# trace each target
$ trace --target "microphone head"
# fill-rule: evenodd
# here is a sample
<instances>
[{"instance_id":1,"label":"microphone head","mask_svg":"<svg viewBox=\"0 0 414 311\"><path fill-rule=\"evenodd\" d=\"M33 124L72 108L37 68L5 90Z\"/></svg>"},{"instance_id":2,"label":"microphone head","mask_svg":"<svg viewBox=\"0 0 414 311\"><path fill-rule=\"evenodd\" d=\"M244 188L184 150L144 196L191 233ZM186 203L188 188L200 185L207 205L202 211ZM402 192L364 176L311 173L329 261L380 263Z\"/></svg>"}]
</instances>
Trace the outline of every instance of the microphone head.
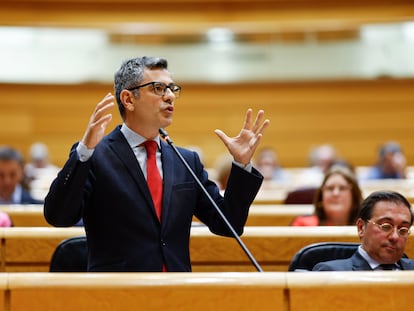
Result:
<instances>
[{"instance_id":1,"label":"microphone head","mask_svg":"<svg viewBox=\"0 0 414 311\"><path fill-rule=\"evenodd\" d=\"M164 140L166 137L168 137L168 134L166 130L162 128L159 128L159 133Z\"/></svg>"},{"instance_id":2,"label":"microphone head","mask_svg":"<svg viewBox=\"0 0 414 311\"><path fill-rule=\"evenodd\" d=\"M161 128L159 128L159 133L164 140L171 145L172 145L172 141L168 135L167 131L165 129Z\"/></svg>"}]
</instances>

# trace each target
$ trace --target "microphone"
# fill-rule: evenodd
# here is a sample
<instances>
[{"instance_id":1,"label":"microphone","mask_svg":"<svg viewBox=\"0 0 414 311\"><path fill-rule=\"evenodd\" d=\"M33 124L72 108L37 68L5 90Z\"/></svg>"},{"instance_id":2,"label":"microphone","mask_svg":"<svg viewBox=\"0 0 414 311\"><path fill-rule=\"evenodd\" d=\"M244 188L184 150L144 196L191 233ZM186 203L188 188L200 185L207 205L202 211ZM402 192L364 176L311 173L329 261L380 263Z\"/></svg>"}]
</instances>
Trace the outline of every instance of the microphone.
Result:
<instances>
[{"instance_id":1,"label":"microphone","mask_svg":"<svg viewBox=\"0 0 414 311\"><path fill-rule=\"evenodd\" d=\"M231 233L243 250L257 270L259 272L264 272L260 266L250 252L238 235L237 233L221 210L219 208L208 192L189 165L175 146L169 136L165 129L159 128L159 133L164 140L171 146L181 161L192 176L200 188L204 193L207 197L219 215L220 216Z\"/></svg>"}]
</instances>

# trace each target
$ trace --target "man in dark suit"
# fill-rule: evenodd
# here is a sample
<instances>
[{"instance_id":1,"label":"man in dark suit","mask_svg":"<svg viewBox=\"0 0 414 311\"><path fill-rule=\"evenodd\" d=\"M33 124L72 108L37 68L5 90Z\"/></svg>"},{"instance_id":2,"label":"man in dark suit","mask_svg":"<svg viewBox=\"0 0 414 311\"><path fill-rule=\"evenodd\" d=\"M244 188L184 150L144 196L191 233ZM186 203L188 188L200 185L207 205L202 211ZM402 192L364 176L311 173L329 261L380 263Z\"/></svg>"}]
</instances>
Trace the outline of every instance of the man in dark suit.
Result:
<instances>
[{"instance_id":1,"label":"man in dark suit","mask_svg":"<svg viewBox=\"0 0 414 311\"><path fill-rule=\"evenodd\" d=\"M0 204L42 204L43 202L35 199L31 196L30 192L23 187L24 173L24 160L22 154L17 150L8 146L0 146Z\"/></svg>"},{"instance_id":2,"label":"man in dark suit","mask_svg":"<svg viewBox=\"0 0 414 311\"><path fill-rule=\"evenodd\" d=\"M159 129L171 125L174 109L174 101L180 94L181 88L173 82L166 60L161 58L144 57L127 60L115 74L115 96L123 123L105 137L104 132L112 117L110 110L114 105L114 96L109 94L96 106L82 140L73 146L68 160L53 183L45 200L44 213L48 223L57 226L73 226L83 217L88 243L88 271L191 271L189 244L191 224L194 215L216 234L227 236L232 235L206 197L179 159L170 145L160 140ZM217 185L210 181L196 152L180 148L180 152L239 235L243 232L249 209L261 185L263 176L249 164L269 121L263 119L263 111L258 112L256 119L252 121L252 112L249 108L242 130L237 137L230 138L219 130L214 131L224 143L234 159L225 195L221 196ZM156 212L146 180L147 176L146 165L147 155L142 143L148 140L157 142L156 162L162 181L162 211L160 217Z\"/></svg>"},{"instance_id":3,"label":"man in dark suit","mask_svg":"<svg viewBox=\"0 0 414 311\"><path fill-rule=\"evenodd\" d=\"M333 260L319 263L313 267L313 271L335 271L380 270L414 270L414 260L404 258L404 253L411 226L413 222L413 216L410 204L406 198L397 192L389 191L378 191L372 193L363 201L357 222L358 234L361 240L361 244L353 256L347 259Z\"/></svg>"}]
</instances>

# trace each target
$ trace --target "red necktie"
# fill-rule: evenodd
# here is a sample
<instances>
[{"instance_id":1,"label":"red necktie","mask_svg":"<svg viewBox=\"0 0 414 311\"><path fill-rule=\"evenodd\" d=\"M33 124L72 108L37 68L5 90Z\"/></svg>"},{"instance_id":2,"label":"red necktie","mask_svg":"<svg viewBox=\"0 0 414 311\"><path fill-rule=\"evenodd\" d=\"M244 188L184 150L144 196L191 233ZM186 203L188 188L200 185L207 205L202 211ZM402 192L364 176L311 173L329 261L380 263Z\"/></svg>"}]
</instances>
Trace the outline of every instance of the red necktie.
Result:
<instances>
[{"instance_id":1,"label":"red necktie","mask_svg":"<svg viewBox=\"0 0 414 311\"><path fill-rule=\"evenodd\" d=\"M156 212L157 215L160 221L161 220L162 200L162 180L156 162L156 155L157 143L154 141L145 141L142 145L146 148L147 156L147 181L151 194Z\"/></svg>"}]
</instances>

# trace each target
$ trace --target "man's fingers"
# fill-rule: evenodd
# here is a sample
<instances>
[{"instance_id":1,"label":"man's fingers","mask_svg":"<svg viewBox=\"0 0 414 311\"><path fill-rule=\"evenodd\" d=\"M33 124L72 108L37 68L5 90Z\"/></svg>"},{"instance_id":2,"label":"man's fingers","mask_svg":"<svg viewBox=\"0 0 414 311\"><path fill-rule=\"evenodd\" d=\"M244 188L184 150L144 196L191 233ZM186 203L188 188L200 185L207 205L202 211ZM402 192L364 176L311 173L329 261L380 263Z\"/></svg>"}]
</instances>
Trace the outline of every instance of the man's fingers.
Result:
<instances>
[{"instance_id":1,"label":"man's fingers","mask_svg":"<svg viewBox=\"0 0 414 311\"><path fill-rule=\"evenodd\" d=\"M114 97L111 93L107 94L101 102L99 102L95 109L94 114L96 116L99 118L103 113L114 106L115 105L114 101Z\"/></svg>"},{"instance_id":2,"label":"man's fingers","mask_svg":"<svg viewBox=\"0 0 414 311\"><path fill-rule=\"evenodd\" d=\"M96 127L100 126L102 127L106 127L106 126L112 119L112 114L107 114L97 120L91 124L92 127Z\"/></svg>"},{"instance_id":3,"label":"man's fingers","mask_svg":"<svg viewBox=\"0 0 414 311\"><path fill-rule=\"evenodd\" d=\"M269 125L270 124L270 120L266 119L261 125L258 131L259 134L263 134L266 129Z\"/></svg>"},{"instance_id":4,"label":"man's fingers","mask_svg":"<svg viewBox=\"0 0 414 311\"><path fill-rule=\"evenodd\" d=\"M245 129L249 130L251 125L251 120L252 110L253 109L249 108L246 113L245 119L243 127L243 129Z\"/></svg>"},{"instance_id":5,"label":"man's fingers","mask_svg":"<svg viewBox=\"0 0 414 311\"><path fill-rule=\"evenodd\" d=\"M262 124L261 123L264 115L264 111L263 110L259 110L256 117L252 130L255 134L256 133L262 128Z\"/></svg>"},{"instance_id":6,"label":"man's fingers","mask_svg":"<svg viewBox=\"0 0 414 311\"><path fill-rule=\"evenodd\" d=\"M107 112L109 111L108 110L115 106L114 100L114 96L110 93L108 93L96 106L94 111L90 119L90 126L94 127L95 126L100 124L109 118L109 120L112 119L112 114Z\"/></svg>"},{"instance_id":7,"label":"man's fingers","mask_svg":"<svg viewBox=\"0 0 414 311\"><path fill-rule=\"evenodd\" d=\"M224 142L226 143L227 139L227 135L222 131L218 129L217 129L214 131L219 138Z\"/></svg>"}]
</instances>

